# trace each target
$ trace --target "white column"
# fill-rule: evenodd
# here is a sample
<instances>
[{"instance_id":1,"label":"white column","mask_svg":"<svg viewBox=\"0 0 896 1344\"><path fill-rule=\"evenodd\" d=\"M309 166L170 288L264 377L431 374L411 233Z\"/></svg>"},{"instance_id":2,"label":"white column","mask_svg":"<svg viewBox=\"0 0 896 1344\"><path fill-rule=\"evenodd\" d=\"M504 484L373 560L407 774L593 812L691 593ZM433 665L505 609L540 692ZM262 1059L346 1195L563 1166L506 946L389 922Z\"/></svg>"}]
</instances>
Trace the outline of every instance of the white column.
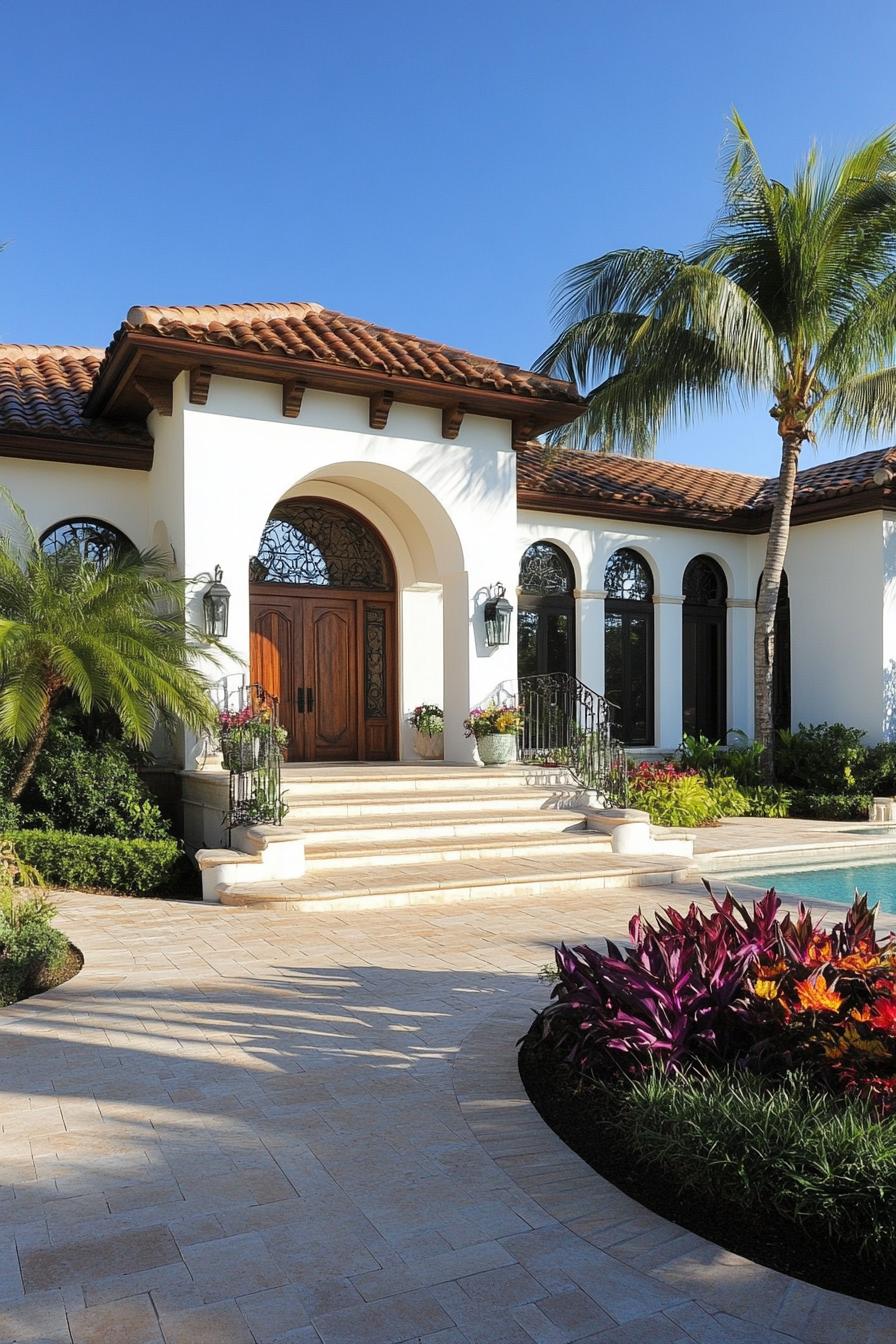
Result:
<instances>
[{"instance_id":1,"label":"white column","mask_svg":"<svg viewBox=\"0 0 896 1344\"><path fill-rule=\"evenodd\" d=\"M582 682L603 696L605 684L605 606L606 592L602 590L596 591L582 589L573 591L576 602L576 641L577 675Z\"/></svg>"},{"instance_id":2,"label":"white column","mask_svg":"<svg viewBox=\"0 0 896 1344\"><path fill-rule=\"evenodd\" d=\"M674 750L681 742L683 727L682 698L682 609L684 598L680 595L654 595L655 685L655 745L665 750Z\"/></svg>"},{"instance_id":3,"label":"white column","mask_svg":"<svg viewBox=\"0 0 896 1344\"><path fill-rule=\"evenodd\" d=\"M728 612L728 644L727 648L728 684L728 722L730 730L739 730L752 737L754 729L753 671L753 641L755 617L755 600L751 598L729 598L727 602Z\"/></svg>"}]
</instances>

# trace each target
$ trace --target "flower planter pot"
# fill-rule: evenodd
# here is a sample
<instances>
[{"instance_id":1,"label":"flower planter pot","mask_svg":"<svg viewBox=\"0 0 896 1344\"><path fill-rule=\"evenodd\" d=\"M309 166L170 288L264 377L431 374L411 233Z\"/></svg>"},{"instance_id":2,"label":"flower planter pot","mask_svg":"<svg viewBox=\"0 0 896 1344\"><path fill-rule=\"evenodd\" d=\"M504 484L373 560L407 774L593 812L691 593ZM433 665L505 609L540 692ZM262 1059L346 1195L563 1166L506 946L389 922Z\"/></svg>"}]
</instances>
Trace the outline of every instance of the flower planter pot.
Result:
<instances>
[{"instance_id":1,"label":"flower planter pot","mask_svg":"<svg viewBox=\"0 0 896 1344\"><path fill-rule=\"evenodd\" d=\"M484 766L493 766L504 765L516 762L517 758L517 737L513 734L494 734L482 736L477 739L477 747L480 760Z\"/></svg>"},{"instance_id":2,"label":"flower planter pot","mask_svg":"<svg viewBox=\"0 0 896 1344\"><path fill-rule=\"evenodd\" d=\"M444 733L428 734L415 730L415 737L414 746L416 754L423 760L441 760L444 756Z\"/></svg>"}]
</instances>

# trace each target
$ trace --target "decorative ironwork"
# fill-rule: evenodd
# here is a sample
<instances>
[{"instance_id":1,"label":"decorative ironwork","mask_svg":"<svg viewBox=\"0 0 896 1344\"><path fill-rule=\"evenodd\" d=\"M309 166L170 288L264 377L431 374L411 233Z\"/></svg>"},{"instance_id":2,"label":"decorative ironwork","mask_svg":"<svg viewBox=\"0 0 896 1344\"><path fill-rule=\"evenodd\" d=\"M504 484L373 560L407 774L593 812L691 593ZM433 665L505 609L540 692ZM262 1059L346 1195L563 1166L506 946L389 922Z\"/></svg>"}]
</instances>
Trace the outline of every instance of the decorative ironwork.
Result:
<instances>
[{"instance_id":1,"label":"decorative ironwork","mask_svg":"<svg viewBox=\"0 0 896 1344\"><path fill-rule=\"evenodd\" d=\"M97 519L84 518L67 520L54 525L41 536L40 545L47 554L54 555L76 552L84 559L103 567L116 554L132 552L136 549L128 537L116 527Z\"/></svg>"},{"instance_id":2,"label":"decorative ironwork","mask_svg":"<svg viewBox=\"0 0 896 1344\"><path fill-rule=\"evenodd\" d=\"M389 591L395 586L392 565L383 543L364 520L352 511L334 503L292 499L277 504L264 528L257 555L250 560L250 577L254 582L280 583L382 591Z\"/></svg>"},{"instance_id":3,"label":"decorative ironwork","mask_svg":"<svg viewBox=\"0 0 896 1344\"><path fill-rule=\"evenodd\" d=\"M567 768L581 788L597 793L611 806L626 807L628 794L626 752L614 729L618 713L617 707L568 672L518 678L518 702L524 719L519 739L519 758Z\"/></svg>"},{"instance_id":4,"label":"decorative ironwork","mask_svg":"<svg viewBox=\"0 0 896 1344\"><path fill-rule=\"evenodd\" d=\"M620 548L610 558L605 569L605 587L608 598L619 600L642 602L649 601L653 594L653 579L649 566L640 554L629 548Z\"/></svg>"},{"instance_id":5,"label":"decorative ironwork","mask_svg":"<svg viewBox=\"0 0 896 1344\"><path fill-rule=\"evenodd\" d=\"M685 569L683 581L683 596L686 604L700 607L724 606L727 600L727 585L723 571L717 562L710 557L701 555L691 560Z\"/></svg>"},{"instance_id":6,"label":"decorative ironwork","mask_svg":"<svg viewBox=\"0 0 896 1344\"><path fill-rule=\"evenodd\" d=\"M288 810L281 791L282 746L286 743L285 731L279 725L278 700L258 684L241 682L234 687L228 677L216 686L214 697L219 711L219 730L223 764L229 773L229 801L223 821L229 832L236 827L259 824L280 825Z\"/></svg>"},{"instance_id":7,"label":"decorative ironwork","mask_svg":"<svg viewBox=\"0 0 896 1344\"><path fill-rule=\"evenodd\" d=\"M522 558L519 579L519 586L523 593L546 596L571 594L574 587L572 567L568 558L556 545L548 542L536 542L526 550Z\"/></svg>"},{"instance_id":8,"label":"decorative ironwork","mask_svg":"<svg viewBox=\"0 0 896 1344\"><path fill-rule=\"evenodd\" d=\"M367 718L385 718L387 714L386 641L386 613L384 608L368 604L365 613L365 714Z\"/></svg>"}]
</instances>

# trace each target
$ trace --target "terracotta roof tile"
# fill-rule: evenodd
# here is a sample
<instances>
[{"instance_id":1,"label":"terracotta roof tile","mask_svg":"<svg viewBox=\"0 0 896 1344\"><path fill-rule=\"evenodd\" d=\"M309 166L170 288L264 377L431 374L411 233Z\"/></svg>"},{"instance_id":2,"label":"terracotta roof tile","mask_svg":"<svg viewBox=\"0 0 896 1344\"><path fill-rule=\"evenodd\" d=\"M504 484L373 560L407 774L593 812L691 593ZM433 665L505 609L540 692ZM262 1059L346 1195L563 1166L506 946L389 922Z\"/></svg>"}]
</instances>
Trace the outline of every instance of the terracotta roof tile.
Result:
<instances>
[{"instance_id":1,"label":"terracotta roof tile","mask_svg":"<svg viewBox=\"0 0 896 1344\"><path fill-rule=\"evenodd\" d=\"M683 465L657 460L559 450L552 453L536 442L517 453L518 487L525 503L538 503L537 496L583 502L583 512L596 513L603 506L655 509L678 515L688 521L722 523L726 520L757 518L771 509L778 479ZM795 501L797 507L879 488L873 474L884 466L896 469L896 448L885 448L809 467L798 472Z\"/></svg>"},{"instance_id":2,"label":"terracotta roof tile","mask_svg":"<svg viewBox=\"0 0 896 1344\"><path fill-rule=\"evenodd\" d=\"M103 358L104 351L88 347L9 344L0 344L0 431L103 441L150 443L151 439L144 427L89 421L83 417L83 407Z\"/></svg>"},{"instance_id":3,"label":"terracotta roof tile","mask_svg":"<svg viewBox=\"0 0 896 1344\"><path fill-rule=\"evenodd\" d=\"M579 403L579 395L571 384L435 342L402 333L307 302L208 305L199 307L132 307L118 335L129 331L193 341L202 344L226 346L368 370L551 400Z\"/></svg>"}]
</instances>

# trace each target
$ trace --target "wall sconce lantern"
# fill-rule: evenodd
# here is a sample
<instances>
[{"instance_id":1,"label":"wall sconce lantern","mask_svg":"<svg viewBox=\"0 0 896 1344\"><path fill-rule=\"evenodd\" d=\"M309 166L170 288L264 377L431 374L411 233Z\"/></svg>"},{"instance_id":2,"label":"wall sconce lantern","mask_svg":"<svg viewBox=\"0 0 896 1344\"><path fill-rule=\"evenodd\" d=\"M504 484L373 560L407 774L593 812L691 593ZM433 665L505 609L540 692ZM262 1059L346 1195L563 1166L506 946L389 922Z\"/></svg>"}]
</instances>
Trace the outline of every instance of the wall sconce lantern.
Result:
<instances>
[{"instance_id":1,"label":"wall sconce lantern","mask_svg":"<svg viewBox=\"0 0 896 1344\"><path fill-rule=\"evenodd\" d=\"M225 638L228 631L230 592L222 582L222 568L216 565L213 578L202 598L205 631L207 635L217 638Z\"/></svg>"},{"instance_id":2,"label":"wall sconce lantern","mask_svg":"<svg viewBox=\"0 0 896 1344\"><path fill-rule=\"evenodd\" d=\"M498 582L491 591L490 597L484 604L484 613L486 642L489 647L496 647L509 644L510 640L511 619L513 608L510 602L506 599L504 585Z\"/></svg>"}]
</instances>

